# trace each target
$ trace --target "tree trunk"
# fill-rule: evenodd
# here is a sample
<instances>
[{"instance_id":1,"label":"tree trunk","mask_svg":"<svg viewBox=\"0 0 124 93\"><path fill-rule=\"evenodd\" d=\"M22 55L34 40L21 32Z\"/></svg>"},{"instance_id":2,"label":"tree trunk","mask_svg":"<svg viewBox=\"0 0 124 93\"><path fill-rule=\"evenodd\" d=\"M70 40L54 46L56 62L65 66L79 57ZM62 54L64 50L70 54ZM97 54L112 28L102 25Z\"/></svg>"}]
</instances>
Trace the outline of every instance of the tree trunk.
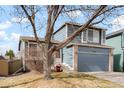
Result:
<instances>
[{"instance_id":1,"label":"tree trunk","mask_svg":"<svg viewBox=\"0 0 124 93\"><path fill-rule=\"evenodd\" d=\"M47 52L46 58L46 62L44 64L44 79L48 80L51 79L52 79L51 72L51 54L50 56Z\"/></svg>"},{"instance_id":2,"label":"tree trunk","mask_svg":"<svg viewBox=\"0 0 124 93\"><path fill-rule=\"evenodd\" d=\"M42 54L41 52L42 56L42 59L44 72L44 79L48 80L52 79L51 72L51 68L52 58L52 54L49 54L48 51L48 44L45 44L45 43L41 45L42 49L41 50Z\"/></svg>"}]
</instances>

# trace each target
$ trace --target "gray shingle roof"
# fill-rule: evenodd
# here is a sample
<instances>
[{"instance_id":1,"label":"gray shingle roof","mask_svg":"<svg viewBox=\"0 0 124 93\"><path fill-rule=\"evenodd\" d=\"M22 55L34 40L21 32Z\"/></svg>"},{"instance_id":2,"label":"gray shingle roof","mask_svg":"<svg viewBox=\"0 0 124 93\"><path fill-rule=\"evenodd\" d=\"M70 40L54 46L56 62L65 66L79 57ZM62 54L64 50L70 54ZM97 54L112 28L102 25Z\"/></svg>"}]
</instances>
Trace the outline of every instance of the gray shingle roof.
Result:
<instances>
[{"instance_id":1,"label":"gray shingle roof","mask_svg":"<svg viewBox=\"0 0 124 93\"><path fill-rule=\"evenodd\" d=\"M100 45L90 44L78 43L72 43L67 46L68 47L75 45L81 46L90 47L102 48L115 49L113 47L106 45Z\"/></svg>"},{"instance_id":2,"label":"gray shingle roof","mask_svg":"<svg viewBox=\"0 0 124 93\"><path fill-rule=\"evenodd\" d=\"M78 23L72 22L65 22L62 26L57 29L59 30L57 30L52 34L58 33L56 32L60 31L60 28L61 30L64 26L69 25L79 26L79 27L83 25ZM108 30L107 29L97 26L90 26L89 28L95 29L99 29L104 31Z\"/></svg>"},{"instance_id":3,"label":"gray shingle roof","mask_svg":"<svg viewBox=\"0 0 124 93\"><path fill-rule=\"evenodd\" d=\"M20 36L19 47L18 45L18 50L20 50L20 46L22 41L31 41L36 42L36 39L34 37L28 36ZM51 43L56 44L61 43L59 41L55 40L53 40L52 38ZM45 42L45 39L43 38L39 38L40 42Z\"/></svg>"},{"instance_id":4,"label":"gray shingle roof","mask_svg":"<svg viewBox=\"0 0 124 93\"><path fill-rule=\"evenodd\" d=\"M33 37L27 36L20 36L20 40L27 41L35 41L37 40ZM59 41L55 40L52 39L51 42L54 43L61 43ZM43 38L39 38L40 41L43 42L46 40Z\"/></svg>"},{"instance_id":5,"label":"gray shingle roof","mask_svg":"<svg viewBox=\"0 0 124 93\"><path fill-rule=\"evenodd\" d=\"M124 29L122 29L108 34L106 36L107 39L121 34L124 32Z\"/></svg>"}]
</instances>

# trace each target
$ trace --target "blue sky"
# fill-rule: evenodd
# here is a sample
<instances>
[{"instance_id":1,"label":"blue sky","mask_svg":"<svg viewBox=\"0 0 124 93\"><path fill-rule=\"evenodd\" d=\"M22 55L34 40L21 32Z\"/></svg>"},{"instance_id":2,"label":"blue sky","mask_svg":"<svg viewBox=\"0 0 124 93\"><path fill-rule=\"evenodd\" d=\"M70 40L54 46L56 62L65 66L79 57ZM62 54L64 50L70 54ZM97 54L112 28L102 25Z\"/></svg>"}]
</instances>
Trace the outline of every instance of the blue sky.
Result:
<instances>
[{"instance_id":1,"label":"blue sky","mask_svg":"<svg viewBox=\"0 0 124 93\"><path fill-rule=\"evenodd\" d=\"M2 52L2 55L4 55L6 50L13 49L16 54L18 47L19 38L21 35L25 35L27 36L32 35L32 31L28 31L26 30L28 29L24 28L25 24L25 20L23 23L22 21L22 25L19 24L14 21L17 21L17 18L13 16L9 16L11 15L9 14L11 10L12 6L3 6L1 7L7 10L5 12L4 10L0 16L0 55Z\"/></svg>"},{"instance_id":2,"label":"blue sky","mask_svg":"<svg viewBox=\"0 0 124 93\"><path fill-rule=\"evenodd\" d=\"M6 50L12 49L13 50L14 50L15 55L18 51L18 47L19 39L20 36L32 36L33 34L32 30L29 26L28 30L26 27L27 22L29 24L27 19L24 19L21 24L21 25L17 23L16 22L20 19L12 15L12 7L14 6L0 6L6 10L7 11L2 11L4 12L0 13L0 54L4 55ZM121 27L115 26L114 26L111 28L110 28L106 26L100 25L100 26L105 28L108 29L107 33L111 32L115 30L119 30L119 29L123 28L124 24L124 15L120 16L119 17L112 20L109 22L114 22L116 25L117 20L121 21L120 22ZM55 29L55 31L59 27L65 22L72 21L65 16L63 17L59 17L59 18L56 24ZM83 16L80 11L77 11L76 16L75 14L71 14L69 15L77 21L75 22L82 23L83 17ZM41 34L39 35L43 37L45 33L45 29L44 28L46 27L43 27L41 32L40 30L38 33ZM44 12L44 20L47 16ZM11 12L11 16L10 14ZM41 21L42 23L42 20Z\"/></svg>"}]
</instances>

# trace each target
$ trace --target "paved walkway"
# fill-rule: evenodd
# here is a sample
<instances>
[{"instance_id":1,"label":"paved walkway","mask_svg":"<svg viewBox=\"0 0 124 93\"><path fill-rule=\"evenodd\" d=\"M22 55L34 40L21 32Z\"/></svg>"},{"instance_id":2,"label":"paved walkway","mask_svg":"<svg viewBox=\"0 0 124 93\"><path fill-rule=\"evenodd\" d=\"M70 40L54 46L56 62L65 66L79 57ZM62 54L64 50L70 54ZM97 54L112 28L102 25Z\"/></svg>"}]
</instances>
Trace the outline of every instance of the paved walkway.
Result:
<instances>
[{"instance_id":1,"label":"paved walkway","mask_svg":"<svg viewBox=\"0 0 124 93\"><path fill-rule=\"evenodd\" d=\"M95 75L97 77L107 80L118 83L119 84L123 84L124 86L124 72L100 72L94 73L96 72L92 72L87 74Z\"/></svg>"},{"instance_id":2,"label":"paved walkway","mask_svg":"<svg viewBox=\"0 0 124 93\"><path fill-rule=\"evenodd\" d=\"M0 77L0 80L2 80L6 78L7 77Z\"/></svg>"}]
</instances>

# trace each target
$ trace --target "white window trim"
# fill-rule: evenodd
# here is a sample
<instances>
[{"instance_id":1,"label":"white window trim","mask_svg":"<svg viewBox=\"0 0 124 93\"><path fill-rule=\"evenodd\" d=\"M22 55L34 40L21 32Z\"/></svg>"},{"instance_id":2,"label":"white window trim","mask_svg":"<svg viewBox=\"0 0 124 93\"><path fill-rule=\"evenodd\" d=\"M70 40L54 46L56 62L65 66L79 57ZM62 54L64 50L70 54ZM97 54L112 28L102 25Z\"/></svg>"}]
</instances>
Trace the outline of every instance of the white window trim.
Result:
<instances>
[{"instance_id":1,"label":"white window trim","mask_svg":"<svg viewBox=\"0 0 124 93\"><path fill-rule=\"evenodd\" d=\"M81 42L83 43L87 43L88 32L86 30L86 41L84 41L83 36L84 33L83 32L85 31L81 32Z\"/></svg>"},{"instance_id":2,"label":"white window trim","mask_svg":"<svg viewBox=\"0 0 124 93\"><path fill-rule=\"evenodd\" d=\"M86 33L87 31L87 36L86 40L87 38L87 42L92 43L98 43L100 42L96 42L94 40L94 32L98 30L90 29L87 29ZM92 30L93 32L93 41L90 41L89 38L88 33L89 31L87 30ZM100 39L99 37L99 41L100 41ZM99 36L100 37L100 33ZM98 31L98 32L99 32L100 31Z\"/></svg>"},{"instance_id":3,"label":"white window trim","mask_svg":"<svg viewBox=\"0 0 124 93\"><path fill-rule=\"evenodd\" d=\"M100 31L96 30L93 30L93 41L94 43L98 43L99 45L100 41ZM96 33L94 32L98 32L98 38L97 36L98 42L94 41L95 35Z\"/></svg>"},{"instance_id":4,"label":"white window trim","mask_svg":"<svg viewBox=\"0 0 124 93\"><path fill-rule=\"evenodd\" d=\"M92 30L93 32L93 29L88 29L87 32L87 40L89 43L93 43L95 41L91 41L89 40L89 36L88 33L89 35L89 30ZM93 35L93 37L94 37L94 36Z\"/></svg>"},{"instance_id":5,"label":"white window trim","mask_svg":"<svg viewBox=\"0 0 124 93\"><path fill-rule=\"evenodd\" d=\"M81 42L84 43L83 36L83 32L85 31L81 32Z\"/></svg>"}]
</instances>

